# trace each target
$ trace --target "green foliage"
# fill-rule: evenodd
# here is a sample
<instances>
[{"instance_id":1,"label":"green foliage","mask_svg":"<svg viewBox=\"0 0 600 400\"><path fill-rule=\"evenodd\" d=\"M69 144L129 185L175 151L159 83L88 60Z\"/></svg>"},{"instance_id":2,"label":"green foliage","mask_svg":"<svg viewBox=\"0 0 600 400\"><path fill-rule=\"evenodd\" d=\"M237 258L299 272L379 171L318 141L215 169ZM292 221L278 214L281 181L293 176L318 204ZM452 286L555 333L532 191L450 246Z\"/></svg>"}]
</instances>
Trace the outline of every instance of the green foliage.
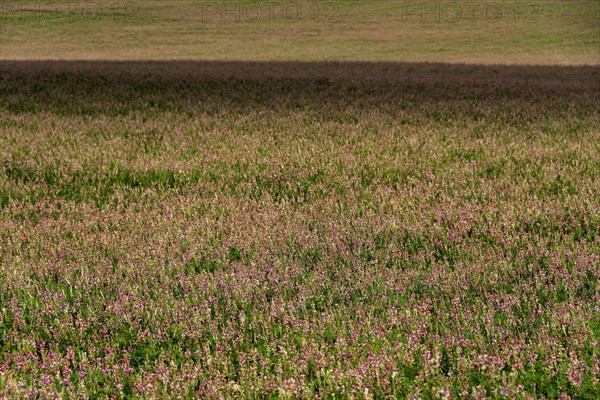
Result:
<instances>
[{"instance_id":1,"label":"green foliage","mask_svg":"<svg viewBox=\"0 0 600 400\"><path fill-rule=\"evenodd\" d=\"M596 68L353 64L327 65L270 64L272 76L254 64L184 64L186 73L162 69L165 64L139 64L96 70L90 65L55 65L44 71L1 64L0 154L0 397L159 398L177 395L192 398L439 398L443 397L540 398L598 398L594 371L599 355L600 322L595 308L599 290L598 123Z\"/></svg>"}]
</instances>

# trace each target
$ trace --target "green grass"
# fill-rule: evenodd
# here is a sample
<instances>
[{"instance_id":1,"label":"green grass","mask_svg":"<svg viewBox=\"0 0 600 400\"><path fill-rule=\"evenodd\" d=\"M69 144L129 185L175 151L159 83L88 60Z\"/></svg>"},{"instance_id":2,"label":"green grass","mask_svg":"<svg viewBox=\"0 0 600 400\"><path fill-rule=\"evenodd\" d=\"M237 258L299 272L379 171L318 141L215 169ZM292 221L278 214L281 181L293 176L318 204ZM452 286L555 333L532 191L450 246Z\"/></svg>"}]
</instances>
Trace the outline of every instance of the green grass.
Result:
<instances>
[{"instance_id":1,"label":"green grass","mask_svg":"<svg viewBox=\"0 0 600 400\"><path fill-rule=\"evenodd\" d=\"M445 2L424 1L414 2L397 0L312 2L302 1L293 3L302 11L302 16L288 21L283 13L291 2L285 0L275 7L266 2L244 0L238 1L211 2L153 0L127 3L108 1L71 5L72 13L66 4L60 4L58 14L41 13L49 9L47 3L29 0L3 4L0 31L1 59L78 59L159 60L178 59L229 60L295 60L318 61L328 60L413 61L435 61L495 64L600 64L600 4L594 0L565 1L545 0L528 3L505 0L493 2ZM243 8L253 4L260 8L262 17L253 22ZM450 4L460 7L462 18L453 23L455 12L445 8ZM19 8L29 5L38 5L33 11L23 11ZM435 12L423 16L420 6ZM220 13L226 7L233 12L222 17ZM217 11L206 8L208 4L217 4ZM86 6L90 13L86 18L82 12ZM496 14L494 6L500 6L501 14Z\"/></svg>"}]
</instances>

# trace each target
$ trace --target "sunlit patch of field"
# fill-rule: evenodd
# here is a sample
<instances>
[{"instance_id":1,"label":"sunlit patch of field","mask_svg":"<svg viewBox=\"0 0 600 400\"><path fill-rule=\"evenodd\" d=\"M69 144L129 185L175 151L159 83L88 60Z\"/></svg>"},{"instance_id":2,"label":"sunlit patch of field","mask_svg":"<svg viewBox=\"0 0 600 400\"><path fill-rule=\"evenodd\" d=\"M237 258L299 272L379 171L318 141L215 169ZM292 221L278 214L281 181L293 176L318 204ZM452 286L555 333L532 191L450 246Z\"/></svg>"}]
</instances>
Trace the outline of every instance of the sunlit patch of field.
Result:
<instances>
[{"instance_id":1,"label":"sunlit patch of field","mask_svg":"<svg viewBox=\"0 0 600 400\"><path fill-rule=\"evenodd\" d=\"M0 66L0 395L10 398L32 396L161 398L167 396L214 398L400 398L404 397L503 398L599 397L600 278L600 127L598 70L594 67L520 67L378 63L101 63L3 62Z\"/></svg>"},{"instance_id":2,"label":"sunlit patch of field","mask_svg":"<svg viewBox=\"0 0 600 400\"><path fill-rule=\"evenodd\" d=\"M438 61L460 63L510 64L600 64L600 2L593 0L562 1L558 0L515 1L511 0L481 1L430 1L385 0L281 1L232 0L220 1L170 0L67 2L42 2L34 0L0 3L0 59L180 60L184 59L205 60L394 61Z\"/></svg>"}]
</instances>

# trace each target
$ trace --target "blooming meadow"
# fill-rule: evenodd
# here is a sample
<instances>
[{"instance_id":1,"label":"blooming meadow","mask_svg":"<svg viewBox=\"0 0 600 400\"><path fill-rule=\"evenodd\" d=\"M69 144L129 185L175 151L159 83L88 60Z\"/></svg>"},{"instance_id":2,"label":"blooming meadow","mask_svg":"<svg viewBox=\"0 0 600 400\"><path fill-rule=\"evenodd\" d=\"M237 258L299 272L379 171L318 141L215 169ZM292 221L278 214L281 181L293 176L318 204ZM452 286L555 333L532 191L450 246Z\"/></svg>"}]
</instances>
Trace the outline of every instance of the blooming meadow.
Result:
<instances>
[{"instance_id":1,"label":"blooming meadow","mask_svg":"<svg viewBox=\"0 0 600 400\"><path fill-rule=\"evenodd\" d=\"M600 83L597 67L527 67L366 63L193 63L3 62L0 66L0 396L8 398L313 398L358 399L417 398L598 398L600 391Z\"/></svg>"}]
</instances>

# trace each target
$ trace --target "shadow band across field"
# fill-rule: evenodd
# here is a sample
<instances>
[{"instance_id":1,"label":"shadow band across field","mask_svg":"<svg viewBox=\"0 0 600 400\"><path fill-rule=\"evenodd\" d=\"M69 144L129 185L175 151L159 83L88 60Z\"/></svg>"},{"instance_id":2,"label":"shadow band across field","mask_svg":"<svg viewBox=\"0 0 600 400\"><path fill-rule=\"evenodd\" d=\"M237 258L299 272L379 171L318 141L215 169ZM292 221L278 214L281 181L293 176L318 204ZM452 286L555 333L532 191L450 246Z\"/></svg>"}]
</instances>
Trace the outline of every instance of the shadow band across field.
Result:
<instances>
[{"instance_id":1,"label":"shadow band across field","mask_svg":"<svg viewBox=\"0 0 600 400\"><path fill-rule=\"evenodd\" d=\"M286 79L316 80L323 79L348 82L397 83L496 83L513 84L524 82L535 85L546 86L561 84L600 86L600 65L574 66L542 65L495 65L417 62L298 62L200 61L33 61L0 60L0 70L3 74L12 73L37 75L42 74L95 74L102 76L140 75L148 78L153 76L168 79L228 79L251 80Z\"/></svg>"},{"instance_id":2,"label":"shadow band across field","mask_svg":"<svg viewBox=\"0 0 600 400\"><path fill-rule=\"evenodd\" d=\"M432 63L343 62L258 62L192 61L21 61L1 60L0 65L0 112L16 114L43 112L73 115L124 115L135 111L212 112L252 110L317 110L322 113L356 109L376 109L393 114L403 110L427 118L454 118L467 115L477 117L481 111L495 112L508 123L542 110L544 114L555 113L557 118L567 110L594 114L593 105L600 97L600 68L596 66L481 65Z\"/></svg>"}]
</instances>

